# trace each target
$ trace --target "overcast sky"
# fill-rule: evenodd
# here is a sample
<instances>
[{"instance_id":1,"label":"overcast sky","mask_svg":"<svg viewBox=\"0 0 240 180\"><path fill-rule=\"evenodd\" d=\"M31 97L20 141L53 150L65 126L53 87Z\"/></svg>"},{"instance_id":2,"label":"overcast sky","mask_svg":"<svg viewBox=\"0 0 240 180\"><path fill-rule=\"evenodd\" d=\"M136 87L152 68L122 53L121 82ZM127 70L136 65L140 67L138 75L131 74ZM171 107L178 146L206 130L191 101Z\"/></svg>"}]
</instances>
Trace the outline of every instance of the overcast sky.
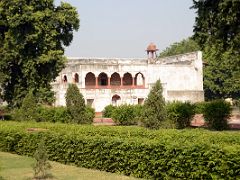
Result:
<instances>
[{"instance_id":1,"label":"overcast sky","mask_svg":"<svg viewBox=\"0 0 240 180\"><path fill-rule=\"evenodd\" d=\"M194 10L190 9L192 5L192 0L64 0L77 8L80 16L80 27L79 31L74 33L74 38L72 44L66 48L65 55L72 57L146 57L145 49L150 42L154 42L161 51L171 44L191 36L195 19L195 15ZM60 0L56 0L56 4L59 4Z\"/></svg>"}]
</instances>

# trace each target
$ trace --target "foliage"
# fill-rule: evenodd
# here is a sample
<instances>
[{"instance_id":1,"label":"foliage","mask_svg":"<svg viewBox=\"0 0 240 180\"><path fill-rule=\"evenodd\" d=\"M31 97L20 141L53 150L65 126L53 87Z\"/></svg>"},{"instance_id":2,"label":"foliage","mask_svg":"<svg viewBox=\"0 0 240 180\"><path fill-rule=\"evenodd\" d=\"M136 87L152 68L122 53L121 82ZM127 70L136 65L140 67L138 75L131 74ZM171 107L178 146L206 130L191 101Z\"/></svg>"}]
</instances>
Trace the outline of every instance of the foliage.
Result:
<instances>
[{"instance_id":1,"label":"foliage","mask_svg":"<svg viewBox=\"0 0 240 180\"><path fill-rule=\"evenodd\" d=\"M82 94L80 92L76 84L69 84L69 86L68 88L65 96L66 100L66 105L69 112L73 118L74 123L80 123L78 124L87 123L85 120L85 110L86 106L85 105L85 101Z\"/></svg>"},{"instance_id":2,"label":"foliage","mask_svg":"<svg viewBox=\"0 0 240 180\"><path fill-rule=\"evenodd\" d=\"M240 95L240 47L240 32L239 28L240 22L240 1L232 0L219 0L215 1L209 0L200 0L202 1L193 0L194 4L192 8L196 9L197 16L195 21L194 34L194 39L199 45L204 52L204 61L208 64L204 69L204 86L206 98L209 99L228 98L229 97L236 99L238 99Z\"/></svg>"},{"instance_id":3,"label":"foliage","mask_svg":"<svg viewBox=\"0 0 240 180\"><path fill-rule=\"evenodd\" d=\"M162 94L163 92L160 80L158 80L154 85L151 90L149 94L147 99L145 100L143 110L142 117L141 117L143 125L148 128L153 129L158 129L160 126L162 121L164 121L166 117L165 106L165 101Z\"/></svg>"},{"instance_id":4,"label":"foliage","mask_svg":"<svg viewBox=\"0 0 240 180\"><path fill-rule=\"evenodd\" d=\"M204 110L204 113L203 113L205 121L208 123L208 127L214 130L224 130L228 129L228 120L230 116L231 112L231 107L229 103L223 100L217 100L210 102L206 103Z\"/></svg>"},{"instance_id":5,"label":"foliage","mask_svg":"<svg viewBox=\"0 0 240 180\"><path fill-rule=\"evenodd\" d=\"M20 109L15 109L15 111L13 113L13 119L20 121L36 121L38 119L38 115L37 110L38 106L35 98L32 91L29 91L29 92L23 100L22 107L21 105Z\"/></svg>"},{"instance_id":6,"label":"foliage","mask_svg":"<svg viewBox=\"0 0 240 180\"><path fill-rule=\"evenodd\" d=\"M48 159L47 150L43 139L39 143L34 155L36 162L33 168L34 172L34 178L37 179L45 179L50 176L48 171L49 171L51 167L50 162L49 164Z\"/></svg>"},{"instance_id":7,"label":"foliage","mask_svg":"<svg viewBox=\"0 0 240 180\"><path fill-rule=\"evenodd\" d=\"M136 105L130 105L124 104L126 105L122 105L115 108L114 109L111 113L111 117L117 124L122 125L136 125L138 122L138 117L140 117L142 106Z\"/></svg>"},{"instance_id":8,"label":"foliage","mask_svg":"<svg viewBox=\"0 0 240 180\"><path fill-rule=\"evenodd\" d=\"M67 110L67 108L65 107L54 107L40 106L38 109L38 117L39 117L37 121L40 122L56 122L67 123L71 122L72 117L71 116Z\"/></svg>"},{"instance_id":9,"label":"foliage","mask_svg":"<svg viewBox=\"0 0 240 180\"><path fill-rule=\"evenodd\" d=\"M50 91L46 88L39 88L38 92L36 93L36 97L38 97L38 99L37 99L39 104L46 105L53 105L53 104L55 101L54 92L52 91Z\"/></svg>"},{"instance_id":10,"label":"foliage","mask_svg":"<svg viewBox=\"0 0 240 180\"><path fill-rule=\"evenodd\" d=\"M64 68L65 59L64 54L64 47L69 46L73 38L73 31L79 29L79 22L77 10L69 4L62 2L59 6L55 6L53 0L24 1L22 0L1 0L0 5L0 58L1 86L3 99L8 102L12 106L19 106L30 89L32 89L34 94L41 94L44 88L44 92L49 92L51 88L50 83L57 77L59 72ZM42 98L45 95L41 96L41 100L47 100Z\"/></svg>"},{"instance_id":11,"label":"foliage","mask_svg":"<svg viewBox=\"0 0 240 180\"><path fill-rule=\"evenodd\" d=\"M166 106L167 115L168 119L169 119L175 124L177 129L183 129L189 127L190 127L191 121L195 113L194 108L195 110L195 106L193 105L189 102L184 102L174 101L176 102L168 103Z\"/></svg>"},{"instance_id":12,"label":"foliage","mask_svg":"<svg viewBox=\"0 0 240 180\"><path fill-rule=\"evenodd\" d=\"M10 120L11 118L11 110L8 106L4 106L0 105L0 120Z\"/></svg>"},{"instance_id":13,"label":"foliage","mask_svg":"<svg viewBox=\"0 0 240 180\"><path fill-rule=\"evenodd\" d=\"M1 175L1 168L2 170L1 166L2 168L1 163L0 161L0 180L4 180L3 179Z\"/></svg>"},{"instance_id":14,"label":"foliage","mask_svg":"<svg viewBox=\"0 0 240 180\"><path fill-rule=\"evenodd\" d=\"M113 111L117 108L117 106L109 105L105 107L103 111L103 117L109 118L113 117L112 116Z\"/></svg>"},{"instance_id":15,"label":"foliage","mask_svg":"<svg viewBox=\"0 0 240 180\"><path fill-rule=\"evenodd\" d=\"M203 114L205 107L207 102L198 102L194 104L195 108L195 110L194 110L196 114Z\"/></svg>"},{"instance_id":16,"label":"foliage","mask_svg":"<svg viewBox=\"0 0 240 180\"><path fill-rule=\"evenodd\" d=\"M44 137L46 140L45 144L48 151L49 159L60 162L89 168L102 170L110 172L120 172L127 175L148 179L235 179L240 176L239 168L240 146L240 139L239 132L222 132L216 133L204 130L168 130L150 131L144 128L124 127L102 127L84 126L43 123L27 123L5 122L0 122L0 151L6 151L13 152L24 155L33 156L37 147L36 144ZM26 132L27 127L45 128L49 130L32 133Z\"/></svg>"},{"instance_id":17,"label":"foliage","mask_svg":"<svg viewBox=\"0 0 240 180\"><path fill-rule=\"evenodd\" d=\"M95 116L95 109L89 106L86 106L85 111L85 120L84 120L87 124L91 124L92 123Z\"/></svg>"},{"instance_id":18,"label":"foliage","mask_svg":"<svg viewBox=\"0 0 240 180\"><path fill-rule=\"evenodd\" d=\"M182 41L178 42L176 42L168 47L159 54L159 57L164 57L176 55L181 54L188 53L196 51L199 51L200 49L200 48L196 42L191 38L186 38L188 39L183 39Z\"/></svg>"}]
</instances>

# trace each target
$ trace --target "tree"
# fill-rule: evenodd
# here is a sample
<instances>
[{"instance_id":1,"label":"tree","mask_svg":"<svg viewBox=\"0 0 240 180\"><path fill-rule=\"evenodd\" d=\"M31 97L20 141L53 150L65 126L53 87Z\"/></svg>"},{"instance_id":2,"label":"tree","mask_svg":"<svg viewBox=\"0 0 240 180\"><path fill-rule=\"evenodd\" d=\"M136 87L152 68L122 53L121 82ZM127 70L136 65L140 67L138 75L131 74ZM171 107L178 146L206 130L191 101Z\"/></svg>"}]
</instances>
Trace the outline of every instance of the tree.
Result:
<instances>
[{"instance_id":1,"label":"tree","mask_svg":"<svg viewBox=\"0 0 240 180\"><path fill-rule=\"evenodd\" d=\"M163 92L160 80L158 80L152 88L144 104L142 118L142 122L145 127L152 129L158 129L160 126L162 121L164 121L166 116L165 107L165 101L162 94Z\"/></svg>"},{"instance_id":2,"label":"tree","mask_svg":"<svg viewBox=\"0 0 240 180\"><path fill-rule=\"evenodd\" d=\"M204 87L207 98L219 98L226 97L239 98L240 94L240 85L239 81L240 73L240 7L240 1L232 0L204 0L196 1L198 0L193 0L193 4L194 4L192 8L196 9L197 16L195 21L194 32L194 39L199 45L204 52L204 61L208 64L204 69Z\"/></svg>"},{"instance_id":3,"label":"tree","mask_svg":"<svg viewBox=\"0 0 240 180\"><path fill-rule=\"evenodd\" d=\"M65 59L64 54L64 46L69 46L73 38L73 31L79 29L79 22L77 10L68 3L61 3L61 5L55 6L53 0L40 0L36 1L22 0L0 0L0 7L0 73L4 75L1 76L2 97L12 106L20 106L22 100L31 88L34 94L41 92L40 89L44 89L50 91L51 87L50 83L57 77L59 72L64 68Z\"/></svg>"},{"instance_id":4,"label":"tree","mask_svg":"<svg viewBox=\"0 0 240 180\"><path fill-rule=\"evenodd\" d=\"M34 174L34 178L37 179L45 179L49 177L50 175L48 171L51 169L51 166L48 160L47 150L45 145L44 140L41 140L38 146L34 155L36 162L34 166L33 165Z\"/></svg>"},{"instance_id":5,"label":"tree","mask_svg":"<svg viewBox=\"0 0 240 180\"><path fill-rule=\"evenodd\" d=\"M168 47L160 53L159 57L163 57L172 56L174 55L187 53L196 51L200 50L200 48L196 42L191 38L186 38L188 39L183 39L182 41L178 42L176 42Z\"/></svg>"},{"instance_id":6,"label":"tree","mask_svg":"<svg viewBox=\"0 0 240 180\"><path fill-rule=\"evenodd\" d=\"M69 86L67 90L65 98L66 98L66 105L68 110L73 118L73 122L81 124L86 123L90 123L85 121L86 115L86 110L85 101L82 94L80 92L77 86L78 85L73 84L69 84Z\"/></svg>"}]
</instances>

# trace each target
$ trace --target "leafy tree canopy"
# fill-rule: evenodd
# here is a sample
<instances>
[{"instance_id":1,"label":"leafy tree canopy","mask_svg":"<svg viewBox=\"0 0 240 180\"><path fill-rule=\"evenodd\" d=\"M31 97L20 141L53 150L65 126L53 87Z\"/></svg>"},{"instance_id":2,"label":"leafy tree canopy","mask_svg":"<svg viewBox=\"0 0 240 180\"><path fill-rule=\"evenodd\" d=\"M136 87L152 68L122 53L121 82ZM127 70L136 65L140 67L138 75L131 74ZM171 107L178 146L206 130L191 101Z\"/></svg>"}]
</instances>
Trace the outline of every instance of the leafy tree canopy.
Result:
<instances>
[{"instance_id":1,"label":"leafy tree canopy","mask_svg":"<svg viewBox=\"0 0 240 180\"><path fill-rule=\"evenodd\" d=\"M195 21L194 32L194 39L199 45L204 52L204 59L208 65L204 69L204 81L205 95L209 98L220 98L225 97L240 98L240 27L240 1L236 0L193 0L193 4L194 4L192 8L196 9L197 16Z\"/></svg>"},{"instance_id":2,"label":"leafy tree canopy","mask_svg":"<svg viewBox=\"0 0 240 180\"><path fill-rule=\"evenodd\" d=\"M26 95L30 89L33 89L34 94L51 89L50 82L56 78L58 74L64 67L65 58L64 57L64 46L69 46L73 38L73 31L79 29L79 20L77 10L68 3L62 3L58 6L55 6L53 0L39 0L35 1L25 0L0 0L0 67L2 96L11 106L19 106L22 100Z\"/></svg>"},{"instance_id":3,"label":"leafy tree canopy","mask_svg":"<svg viewBox=\"0 0 240 180\"><path fill-rule=\"evenodd\" d=\"M186 38L188 39L185 39L179 42L176 42L168 47L160 53L159 57L163 57L172 56L174 55L187 53L196 51L200 50L200 48L196 42L191 38Z\"/></svg>"}]
</instances>

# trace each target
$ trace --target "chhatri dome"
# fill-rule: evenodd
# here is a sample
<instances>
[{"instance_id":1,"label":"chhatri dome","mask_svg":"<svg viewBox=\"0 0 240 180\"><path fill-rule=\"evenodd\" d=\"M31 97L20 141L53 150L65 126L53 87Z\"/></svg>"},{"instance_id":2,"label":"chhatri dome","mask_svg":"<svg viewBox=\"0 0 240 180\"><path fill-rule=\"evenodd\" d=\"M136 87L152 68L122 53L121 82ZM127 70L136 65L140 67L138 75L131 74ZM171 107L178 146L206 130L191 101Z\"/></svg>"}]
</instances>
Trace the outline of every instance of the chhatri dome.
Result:
<instances>
[{"instance_id":1,"label":"chhatri dome","mask_svg":"<svg viewBox=\"0 0 240 180\"><path fill-rule=\"evenodd\" d=\"M156 52L157 51L160 49L157 49L156 45L154 43L150 43L147 48L147 51L146 49L149 58L156 58L157 57ZM150 57L149 55L150 52Z\"/></svg>"}]
</instances>

